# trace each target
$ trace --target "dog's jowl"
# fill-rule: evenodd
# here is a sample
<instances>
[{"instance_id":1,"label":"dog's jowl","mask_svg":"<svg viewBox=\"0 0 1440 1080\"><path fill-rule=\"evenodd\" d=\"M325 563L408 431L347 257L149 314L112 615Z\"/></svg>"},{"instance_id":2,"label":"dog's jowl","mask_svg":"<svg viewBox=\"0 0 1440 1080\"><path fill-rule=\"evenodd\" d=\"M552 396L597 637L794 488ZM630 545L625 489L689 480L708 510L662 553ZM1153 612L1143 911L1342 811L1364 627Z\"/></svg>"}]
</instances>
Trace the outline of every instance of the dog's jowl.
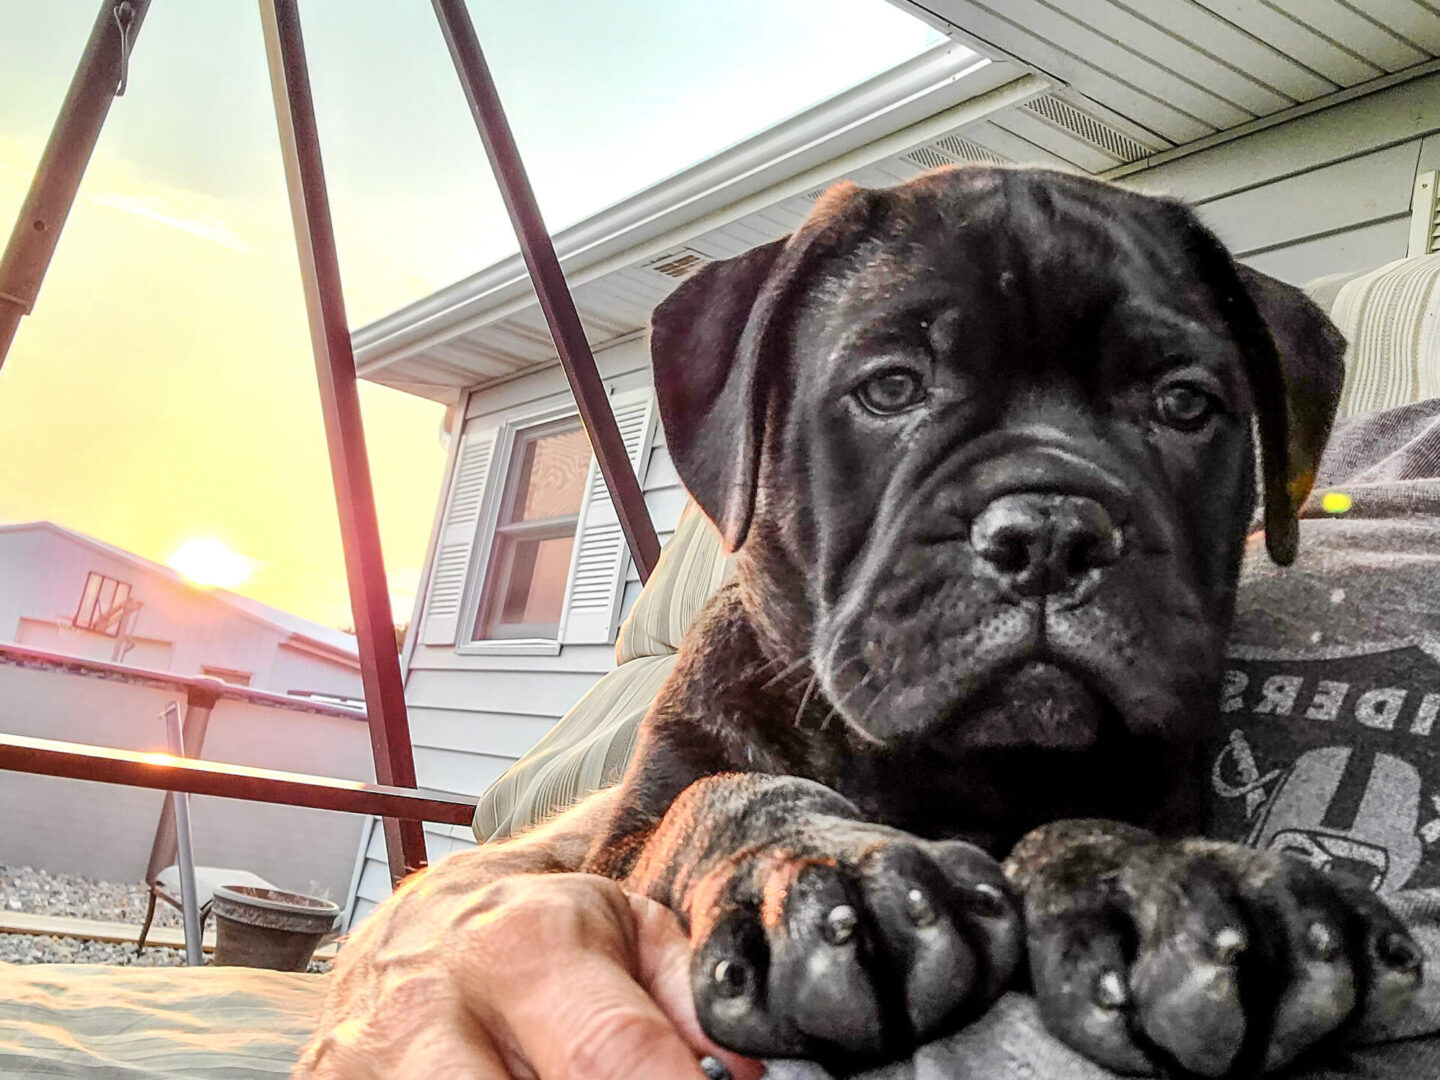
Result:
<instances>
[{"instance_id":1,"label":"dog's jowl","mask_svg":"<svg viewBox=\"0 0 1440 1080\"><path fill-rule=\"evenodd\" d=\"M1294 558L1297 514L1328 432L1341 375L1341 339L1301 293L1238 266L1184 206L1045 171L969 168L932 173L894 190L832 189L795 235L704 269L655 312L651 347L666 439L685 485L736 551L734 574L701 615L649 716L614 819L591 853L590 868L618 876L678 910L695 944L694 987L702 1023L717 1041L753 1054L807 1056L847 1068L900 1053L976 1015L1008 985L1028 977L1051 1030L1100 1063L1123 1071L1252 1076L1401 1001L1418 980L1418 950L1396 920L1364 890L1283 855L1199 840L1204 742L1218 730L1223 654L1244 535L1260 493L1268 547L1278 562Z\"/></svg>"}]
</instances>

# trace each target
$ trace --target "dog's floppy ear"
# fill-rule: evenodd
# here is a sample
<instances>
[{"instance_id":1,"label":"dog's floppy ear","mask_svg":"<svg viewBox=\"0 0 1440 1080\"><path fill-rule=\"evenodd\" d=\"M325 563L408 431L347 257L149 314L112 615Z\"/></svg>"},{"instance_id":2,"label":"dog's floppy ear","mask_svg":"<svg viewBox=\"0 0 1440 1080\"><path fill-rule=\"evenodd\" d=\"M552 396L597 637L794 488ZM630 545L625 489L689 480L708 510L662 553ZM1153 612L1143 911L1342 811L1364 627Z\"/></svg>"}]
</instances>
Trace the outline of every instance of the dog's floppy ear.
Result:
<instances>
[{"instance_id":1,"label":"dog's floppy ear","mask_svg":"<svg viewBox=\"0 0 1440 1080\"><path fill-rule=\"evenodd\" d=\"M1290 565L1298 552L1299 530L1298 513L1312 486L1338 404L1343 377L1344 339L1323 311L1300 290L1234 261L1222 243L1179 202L1171 207L1183 217L1186 235L1223 307L1224 314L1244 354L1259 428L1264 489L1264 522L1267 551L1278 565Z\"/></svg>"},{"instance_id":2,"label":"dog's floppy ear","mask_svg":"<svg viewBox=\"0 0 1440 1080\"><path fill-rule=\"evenodd\" d=\"M1235 269L1273 344L1271 364L1278 364L1277 378L1252 375L1262 435L1262 451L1269 459L1283 448L1284 460L1265 467L1265 524L1267 548L1275 562L1288 566L1297 555L1299 535L1298 514L1312 486L1334 419L1343 382L1345 340L1326 314L1301 290L1238 263Z\"/></svg>"},{"instance_id":3,"label":"dog's floppy ear","mask_svg":"<svg viewBox=\"0 0 1440 1080\"><path fill-rule=\"evenodd\" d=\"M831 247L858 224L857 206L874 194L844 182L827 191L804 224L791 236L757 247L737 257L710 264L683 283L652 313L650 345L660 414L669 450L685 487L720 530L730 551L744 543L752 516L769 404L776 380L797 283L817 252Z\"/></svg>"}]
</instances>

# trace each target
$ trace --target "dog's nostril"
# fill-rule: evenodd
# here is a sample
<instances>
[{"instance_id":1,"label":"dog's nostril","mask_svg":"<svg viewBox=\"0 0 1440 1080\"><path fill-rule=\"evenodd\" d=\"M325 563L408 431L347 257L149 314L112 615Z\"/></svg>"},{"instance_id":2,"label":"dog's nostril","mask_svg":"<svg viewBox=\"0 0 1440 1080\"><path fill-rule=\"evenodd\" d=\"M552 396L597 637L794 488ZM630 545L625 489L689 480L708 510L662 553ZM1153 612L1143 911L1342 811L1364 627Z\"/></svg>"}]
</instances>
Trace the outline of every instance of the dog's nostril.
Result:
<instances>
[{"instance_id":1,"label":"dog's nostril","mask_svg":"<svg viewBox=\"0 0 1440 1080\"><path fill-rule=\"evenodd\" d=\"M1018 530L1012 530L1000 534L990 539L981 550L981 554L998 570L1007 574L1018 574L1023 572L1030 566L1035 537L1025 535Z\"/></svg>"}]
</instances>

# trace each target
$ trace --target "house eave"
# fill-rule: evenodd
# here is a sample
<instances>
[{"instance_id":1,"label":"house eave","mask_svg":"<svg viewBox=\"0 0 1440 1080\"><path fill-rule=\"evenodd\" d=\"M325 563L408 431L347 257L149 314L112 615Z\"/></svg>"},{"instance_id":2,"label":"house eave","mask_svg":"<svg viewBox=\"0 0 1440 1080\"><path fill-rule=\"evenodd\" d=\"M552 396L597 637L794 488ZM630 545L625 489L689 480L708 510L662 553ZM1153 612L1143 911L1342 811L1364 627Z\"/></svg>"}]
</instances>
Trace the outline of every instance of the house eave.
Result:
<instances>
[{"instance_id":1,"label":"house eave","mask_svg":"<svg viewBox=\"0 0 1440 1080\"><path fill-rule=\"evenodd\" d=\"M952 42L939 46L784 121L555 234L555 250L572 282L594 267L742 202L775 186L942 111L1025 77L1023 67L985 58L963 45ZM352 332L352 341L360 376L373 380L396 361L495 318L500 312L534 305L535 297L519 253ZM1049 84L1032 77L1034 95L1043 92ZM428 381L409 378L412 385Z\"/></svg>"}]
</instances>

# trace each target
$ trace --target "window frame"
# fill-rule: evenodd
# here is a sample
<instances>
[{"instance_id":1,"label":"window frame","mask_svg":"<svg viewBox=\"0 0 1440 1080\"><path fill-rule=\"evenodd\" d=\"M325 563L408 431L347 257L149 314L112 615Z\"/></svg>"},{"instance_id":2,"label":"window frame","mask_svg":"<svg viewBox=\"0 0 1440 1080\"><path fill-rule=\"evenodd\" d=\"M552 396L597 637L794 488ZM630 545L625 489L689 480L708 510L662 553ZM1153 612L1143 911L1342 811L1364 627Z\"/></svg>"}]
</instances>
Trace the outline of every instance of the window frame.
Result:
<instances>
[{"instance_id":1,"label":"window frame","mask_svg":"<svg viewBox=\"0 0 1440 1080\"><path fill-rule=\"evenodd\" d=\"M571 558L566 572L565 591L556 636L478 639L473 636L486 596L491 570L490 562L496 550L502 510L512 496L519 477L511 473L525 435L534 430L568 421L579 421L578 411L572 403L568 403L516 413L503 421L496 432L496 441L470 559L455 648L456 654L473 656L558 655L562 647L565 614L588 503L588 479L594 463L593 451L586 471L587 485L577 515Z\"/></svg>"},{"instance_id":2,"label":"window frame","mask_svg":"<svg viewBox=\"0 0 1440 1080\"><path fill-rule=\"evenodd\" d=\"M71 625L75 628L114 639L119 637L125 613L107 629L98 629L96 623L101 615L114 609L119 590L124 589L124 598L118 603L127 605L133 596L133 584L110 576L100 571L87 571L87 576ZM102 612L99 600L107 584L112 586L110 603ZM89 596L91 582L98 579L94 597ZM89 617L83 622L81 617L87 607L88 601Z\"/></svg>"}]
</instances>

